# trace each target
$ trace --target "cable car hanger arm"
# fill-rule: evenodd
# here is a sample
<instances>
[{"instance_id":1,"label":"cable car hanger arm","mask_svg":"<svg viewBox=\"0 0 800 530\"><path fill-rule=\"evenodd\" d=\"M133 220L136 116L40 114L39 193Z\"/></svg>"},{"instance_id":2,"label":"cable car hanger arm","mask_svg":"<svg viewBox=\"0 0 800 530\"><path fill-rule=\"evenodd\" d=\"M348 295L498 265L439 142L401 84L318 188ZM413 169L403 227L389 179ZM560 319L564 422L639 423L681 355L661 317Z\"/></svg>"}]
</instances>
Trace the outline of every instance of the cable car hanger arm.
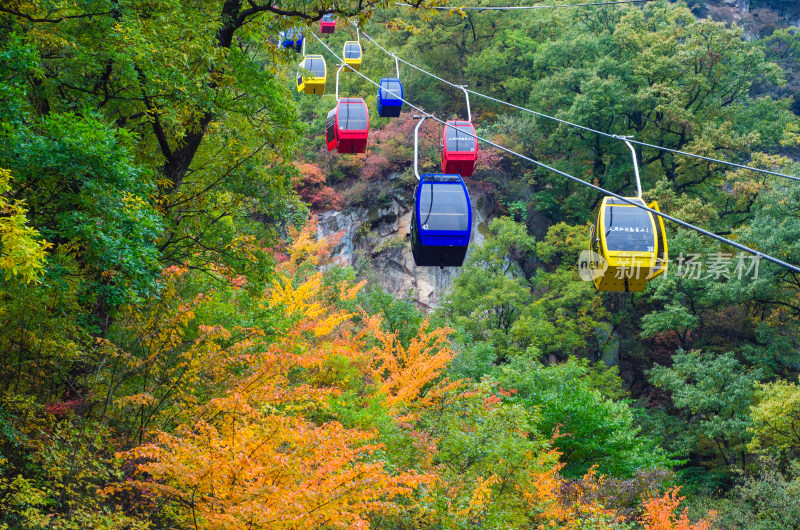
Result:
<instances>
[{"instance_id":1,"label":"cable car hanger arm","mask_svg":"<svg viewBox=\"0 0 800 530\"><path fill-rule=\"evenodd\" d=\"M472 122L471 117L471 112L469 98L469 94L467 90L468 85L460 85L459 87L464 93L466 100L466 105L468 118L467 121Z\"/></svg>"},{"instance_id":2,"label":"cable car hanger arm","mask_svg":"<svg viewBox=\"0 0 800 530\"><path fill-rule=\"evenodd\" d=\"M624 141L629 148L632 154L634 170L638 194L638 198L642 199L642 190L639 171L638 164L637 156L635 151L629 140L632 137L620 136L615 136L615 137Z\"/></svg>"},{"instance_id":3,"label":"cable car hanger arm","mask_svg":"<svg viewBox=\"0 0 800 530\"><path fill-rule=\"evenodd\" d=\"M418 168L418 157L419 159L418 150L418 132L420 127L425 120L430 115L424 114L422 115L414 115L413 118L421 120L416 126L414 132L414 171L416 176L419 182L421 179L420 174Z\"/></svg>"},{"instance_id":4,"label":"cable car hanger arm","mask_svg":"<svg viewBox=\"0 0 800 530\"><path fill-rule=\"evenodd\" d=\"M339 77L340 73L342 70L346 65L347 64L337 64L338 67L336 77L336 90L335 95L337 103L339 102ZM315 37L316 39L316 35L312 33Z\"/></svg>"}]
</instances>

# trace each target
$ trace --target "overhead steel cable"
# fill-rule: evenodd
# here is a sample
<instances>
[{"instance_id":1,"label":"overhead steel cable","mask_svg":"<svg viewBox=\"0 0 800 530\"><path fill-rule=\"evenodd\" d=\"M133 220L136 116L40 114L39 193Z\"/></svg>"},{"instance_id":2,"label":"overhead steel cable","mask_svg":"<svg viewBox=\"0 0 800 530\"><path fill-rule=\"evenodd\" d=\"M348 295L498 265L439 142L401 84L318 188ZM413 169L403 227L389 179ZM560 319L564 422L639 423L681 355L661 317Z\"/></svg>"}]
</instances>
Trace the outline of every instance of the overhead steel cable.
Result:
<instances>
[{"instance_id":1,"label":"overhead steel cable","mask_svg":"<svg viewBox=\"0 0 800 530\"><path fill-rule=\"evenodd\" d=\"M677 218L651 208L596 185L564 172L472 133L465 131L460 132L535 165L576 182L604 194L615 198L668 220L674 223L753 255L782 267L795 273L800 273L800 267L751 248ZM428 117L447 127L447 123L432 114L402 98L398 98L404 103ZM343 61L330 47L312 32L311 34L339 61ZM374 81L359 71L354 72L380 89L380 84Z\"/></svg>"},{"instance_id":2,"label":"overhead steel cable","mask_svg":"<svg viewBox=\"0 0 800 530\"><path fill-rule=\"evenodd\" d=\"M705 156L638 141L632 138L627 138L628 141L635 144L659 150L721 164L742 169L750 170L796 181L800 181L800 177L793 176L723 160L711 158ZM619 135L611 134L557 118L523 107L483 94L467 89L467 91L473 94L522 111L590 132L607 137L619 140L624 139Z\"/></svg>"},{"instance_id":3,"label":"overhead steel cable","mask_svg":"<svg viewBox=\"0 0 800 530\"><path fill-rule=\"evenodd\" d=\"M496 11L511 10L525 10L549 8L575 7L592 6L620 4L637 3L644 3L652 0L620 0L620 1L572 4L539 5L517 6L489 6L485 7L475 6L459 6L449 7L445 6L425 7L420 9L431 9L451 11L456 10ZM416 8L418 7L407 3L397 3L396 1L395 5L399 6Z\"/></svg>"},{"instance_id":4,"label":"overhead steel cable","mask_svg":"<svg viewBox=\"0 0 800 530\"><path fill-rule=\"evenodd\" d=\"M465 90L469 93L524 112L606 137L622 141L626 140L622 136L601 131L542 113L468 89L465 85L458 85L442 78L415 65L399 57L395 54L385 49L367 34L362 32L367 41L371 42L388 55L418 71L454 88ZM636 140L628 137L627 141L641 146L720 164L796 181L800 181L799 177L728 161L717 159ZM356 24L350 21L354 26Z\"/></svg>"}]
</instances>

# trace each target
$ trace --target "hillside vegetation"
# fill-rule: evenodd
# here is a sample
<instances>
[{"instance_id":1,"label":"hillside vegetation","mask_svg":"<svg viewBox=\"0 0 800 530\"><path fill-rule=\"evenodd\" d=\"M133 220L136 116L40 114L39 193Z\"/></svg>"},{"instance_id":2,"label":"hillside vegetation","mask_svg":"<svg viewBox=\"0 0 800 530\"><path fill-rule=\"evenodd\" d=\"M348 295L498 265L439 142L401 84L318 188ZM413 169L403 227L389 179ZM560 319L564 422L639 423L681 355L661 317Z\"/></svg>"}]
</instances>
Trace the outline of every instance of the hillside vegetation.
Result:
<instances>
[{"instance_id":1,"label":"hillside vegetation","mask_svg":"<svg viewBox=\"0 0 800 530\"><path fill-rule=\"evenodd\" d=\"M376 88L355 73L341 74L340 94L365 98L371 112L370 144L364 155L342 155L325 150L323 128L333 97L334 58L311 36L305 46L328 59L328 95L298 95L294 82L299 55L278 45L277 32L303 23L317 33L322 12L337 12L337 32L323 39L337 52L356 35L348 16L382 46L423 69L487 95L583 126L652 144L799 177L800 122L796 98L800 68L800 35L777 15L771 23L697 18L701 6L667 2L503 12L430 10L439 0L422 1L418 9L373 2L78 0L11 0L0 9L0 529L307 528L538 528L642 530L793 529L800 526L800 276L669 223L670 270L640 293L601 293L579 278L577 265L602 195L486 144L474 175L465 179L471 194L492 203L495 213L437 310L424 312L411 301L384 292L369 261L409 242L401 240L370 248L370 225L359 228L360 248L353 265L332 258L337 240L317 238L317 212L409 202L414 188L412 112L390 120L374 113ZM792 264L800 264L800 188L794 180L637 145L645 199L657 201L662 211ZM630 150L618 140L473 96L471 113L479 136L626 197L635 194ZM405 98L443 120L465 116L461 93L401 63ZM394 73L394 60L362 36L365 52L362 73L373 80ZM437 169L441 126L427 121L421 131L421 170Z\"/></svg>"}]
</instances>

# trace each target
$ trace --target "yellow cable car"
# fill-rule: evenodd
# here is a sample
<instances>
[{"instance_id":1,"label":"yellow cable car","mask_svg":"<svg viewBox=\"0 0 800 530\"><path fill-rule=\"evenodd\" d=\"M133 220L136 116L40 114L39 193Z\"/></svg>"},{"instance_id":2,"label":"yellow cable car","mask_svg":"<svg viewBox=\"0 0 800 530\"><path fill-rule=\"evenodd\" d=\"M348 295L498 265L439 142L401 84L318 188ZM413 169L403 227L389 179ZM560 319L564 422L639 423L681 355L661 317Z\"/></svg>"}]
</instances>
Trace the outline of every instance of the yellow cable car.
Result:
<instances>
[{"instance_id":1,"label":"yellow cable car","mask_svg":"<svg viewBox=\"0 0 800 530\"><path fill-rule=\"evenodd\" d=\"M299 71L297 77L297 90L306 94L312 94L321 95L325 93L326 77L326 64L323 56L319 55L307 55L299 65Z\"/></svg>"},{"instance_id":2,"label":"yellow cable car","mask_svg":"<svg viewBox=\"0 0 800 530\"><path fill-rule=\"evenodd\" d=\"M644 289L648 281L665 272L668 265L668 248L663 218L645 210L614 197L605 197L599 209L596 222L590 229L590 244L592 252L592 259L589 264L593 281L597 290L603 291L638 292ZM645 206L644 201L638 197L628 197L629 201ZM647 206L659 212L657 203L653 202Z\"/></svg>"},{"instance_id":3,"label":"yellow cable car","mask_svg":"<svg viewBox=\"0 0 800 530\"><path fill-rule=\"evenodd\" d=\"M362 49L360 43L357 41L346 41L344 44L343 52L342 56L345 64L356 71L360 71L362 60Z\"/></svg>"}]
</instances>

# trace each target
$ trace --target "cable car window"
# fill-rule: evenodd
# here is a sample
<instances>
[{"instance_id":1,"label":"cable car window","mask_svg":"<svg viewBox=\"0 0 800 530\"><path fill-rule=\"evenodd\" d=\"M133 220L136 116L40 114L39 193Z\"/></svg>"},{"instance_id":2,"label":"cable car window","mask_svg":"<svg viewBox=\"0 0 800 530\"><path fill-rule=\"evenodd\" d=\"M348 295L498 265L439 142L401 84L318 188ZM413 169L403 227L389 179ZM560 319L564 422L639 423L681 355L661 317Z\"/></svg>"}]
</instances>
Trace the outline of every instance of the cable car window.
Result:
<instances>
[{"instance_id":1,"label":"cable car window","mask_svg":"<svg viewBox=\"0 0 800 530\"><path fill-rule=\"evenodd\" d=\"M315 77L325 77L325 63L323 58L317 58L310 57L305 59L305 68L313 73Z\"/></svg>"},{"instance_id":2,"label":"cable car window","mask_svg":"<svg viewBox=\"0 0 800 530\"><path fill-rule=\"evenodd\" d=\"M335 127L334 127L336 116L336 107L328 113L326 120L326 142L329 143L335 141Z\"/></svg>"},{"instance_id":3,"label":"cable car window","mask_svg":"<svg viewBox=\"0 0 800 530\"><path fill-rule=\"evenodd\" d=\"M469 125L446 125L447 133L447 150L453 152L453 151L462 152L475 152L475 138L469 134L474 134L473 128Z\"/></svg>"},{"instance_id":4,"label":"cable car window","mask_svg":"<svg viewBox=\"0 0 800 530\"><path fill-rule=\"evenodd\" d=\"M383 81L380 86L381 88L381 93L380 97L384 99L384 100L389 99L400 100L402 91L401 85L399 81Z\"/></svg>"},{"instance_id":5,"label":"cable car window","mask_svg":"<svg viewBox=\"0 0 800 530\"><path fill-rule=\"evenodd\" d=\"M349 59L357 59L361 57L361 49L359 43L346 43L344 49L344 58Z\"/></svg>"},{"instance_id":6,"label":"cable car window","mask_svg":"<svg viewBox=\"0 0 800 530\"><path fill-rule=\"evenodd\" d=\"M426 182L433 182L456 183L460 183L462 182L461 178L457 175L439 174L428 174L424 177Z\"/></svg>"},{"instance_id":7,"label":"cable car window","mask_svg":"<svg viewBox=\"0 0 800 530\"><path fill-rule=\"evenodd\" d=\"M324 14L321 20L324 22L334 22L335 20L335 15L331 14Z\"/></svg>"},{"instance_id":8,"label":"cable car window","mask_svg":"<svg viewBox=\"0 0 800 530\"><path fill-rule=\"evenodd\" d=\"M366 107L363 103L359 103L339 104L339 116L338 120L340 130L363 130L367 129L367 112Z\"/></svg>"},{"instance_id":9,"label":"cable car window","mask_svg":"<svg viewBox=\"0 0 800 530\"><path fill-rule=\"evenodd\" d=\"M643 206L645 205L643 199L633 198L628 198L629 202L621 200L614 197L608 197L606 203L611 204L630 205L632 203L638 204Z\"/></svg>"},{"instance_id":10,"label":"cable car window","mask_svg":"<svg viewBox=\"0 0 800 530\"><path fill-rule=\"evenodd\" d=\"M631 251L654 252L655 235L653 231L650 215L645 211L635 207L625 206L607 206L605 213L605 231L606 245L609 251Z\"/></svg>"},{"instance_id":11,"label":"cable car window","mask_svg":"<svg viewBox=\"0 0 800 530\"><path fill-rule=\"evenodd\" d=\"M460 185L424 182L421 186L420 195L419 217L422 230L451 231L468 231L469 215L466 196L463 187Z\"/></svg>"},{"instance_id":12,"label":"cable car window","mask_svg":"<svg viewBox=\"0 0 800 530\"><path fill-rule=\"evenodd\" d=\"M658 253L657 258L664 260L666 260L665 249L666 251L666 245L664 241L664 234L661 230L658 221L656 221L657 229L656 227L657 233Z\"/></svg>"}]
</instances>

